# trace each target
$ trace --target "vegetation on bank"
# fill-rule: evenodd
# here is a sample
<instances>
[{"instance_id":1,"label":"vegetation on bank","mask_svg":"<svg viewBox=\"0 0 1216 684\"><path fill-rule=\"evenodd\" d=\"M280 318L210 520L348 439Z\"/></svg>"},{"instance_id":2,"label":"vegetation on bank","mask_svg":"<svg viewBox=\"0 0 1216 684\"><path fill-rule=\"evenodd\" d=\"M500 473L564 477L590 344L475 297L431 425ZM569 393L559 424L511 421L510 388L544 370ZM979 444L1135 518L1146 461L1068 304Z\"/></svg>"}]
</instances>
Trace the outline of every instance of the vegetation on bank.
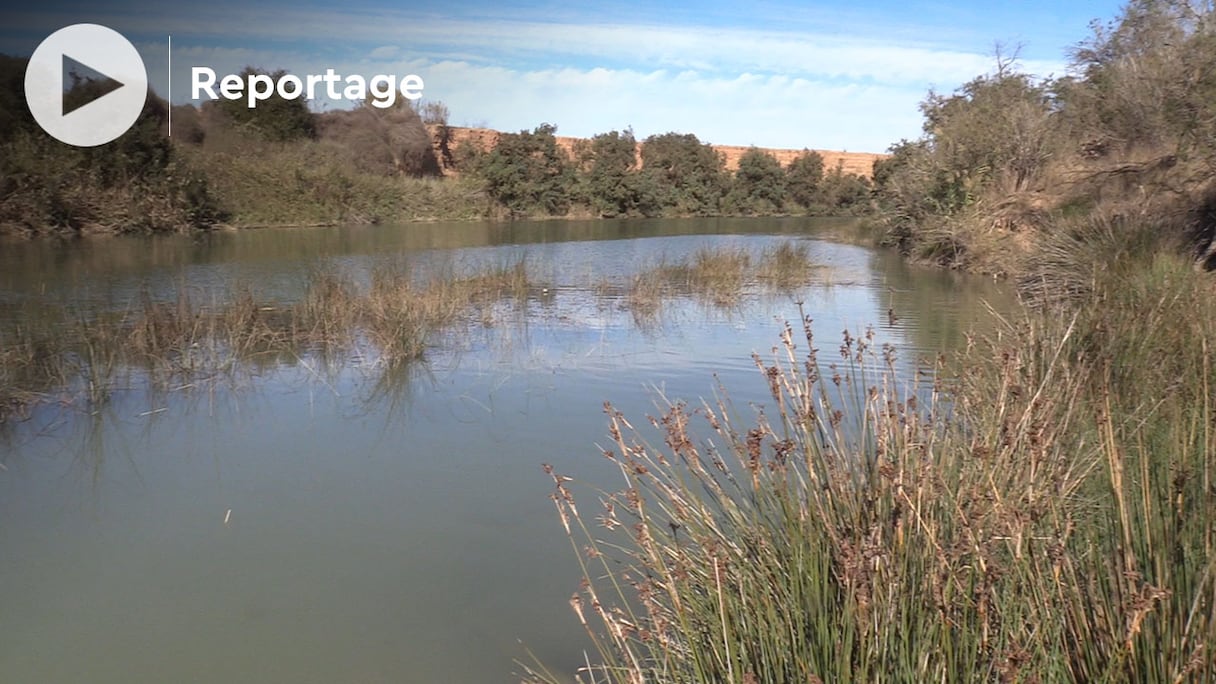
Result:
<instances>
[{"instance_id":1,"label":"vegetation on bank","mask_svg":"<svg viewBox=\"0 0 1216 684\"><path fill-rule=\"evenodd\" d=\"M577 143L572 160L556 145L556 127L545 123L533 130L501 135L494 148L484 153L466 149L456 157L458 167L481 179L498 212L511 217L542 215L587 215L596 217L762 215L791 214L844 215L866 212L870 199L870 179L835 168L825 171L822 155L807 149L784 169L773 155L757 148L746 150L733 173L726 169L724 155L691 134L669 133L650 136L639 143L630 130L603 133Z\"/></svg>"},{"instance_id":2,"label":"vegetation on bank","mask_svg":"<svg viewBox=\"0 0 1216 684\"><path fill-rule=\"evenodd\" d=\"M0 55L0 233L64 232L85 233L96 231L155 232L207 226L223 218L224 212L211 193L206 178L197 170L183 163L164 133L168 113L164 102L150 94L138 120L128 132L109 145L97 148L76 148L61 143L44 133L35 123L25 102L23 80L27 60ZM91 82L77 83L69 96L87 98L99 86Z\"/></svg>"},{"instance_id":3,"label":"vegetation on bank","mask_svg":"<svg viewBox=\"0 0 1216 684\"><path fill-rule=\"evenodd\" d=\"M1216 203L1216 18L1209 5L1183 0L1132 0L1113 24L1095 27L1092 36L1072 49L1069 73L1043 79L1021 72L1013 58L998 56L996 68L949 95L933 93L922 103L924 134L919 140L899 142L874 169L875 195L885 217L886 241L916 258L953 267L1018 277L1028 282L1061 277L1063 270L1084 278L1108 255L1091 253L1090 243L1110 229L1119 241L1133 242L1142 223L1154 226L1153 244L1188 252L1211 267Z\"/></svg>"},{"instance_id":4,"label":"vegetation on bank","mask_svg":"<svg viewBox=\"0 0 1216 684\"><path fill-rule=\"evenodd\" d=\"M386 108L360 106L348 111L310 112L303 101L272 97L250 110L242 101L217 100L201 106L173 106L173 138L169 138L167 104L150 92L146 108L134 128L109 145L85 150L62 145L41 131L27 111L22 84L26 59L0 56L0 233L13 235L168 232L235 226L402 222L419 220L559 216L705 216L803 213L846 214L862 211L869 205L869 179L824 167L821 156L809 150L784 170L768 152L748 150L735 173L726 171L724 156L690 134L656 134L638 144L631 131L612 131L583 142L572 156L556 144L554 125L501 135L491 150L451 145L446 124L448 113L441 103ZM86 80L75 84L70 96L85 99L98 85ZM437 126L439 141L433 141L427 125ZM441 177L444 167L457 170L456 177ZM243 74L262 73L251 66Z\"/></svg>"},{"instance_id":5,"label":"vegetation on bank","mask_svg":"<svg viewBox=\"0 0 1216 684\"><path fill-rule=\"evenodd\" d=\"M1212 549L1216 511L1212 474L1216 448L1215 377L1210 356L1216 320L1209 279L1176 256L1127 255L1084 307L1067 316L1032 314L1007 321L1000 333L975 344L954 369L915 384L896 375L893 348L877 348L869 331L832 341L814 335L809 321L786 330L772 355L756 355L758 378L772 393L763 408L732 406L728 399L696 406L677 402L642 420L607 407L611 440L601 455L620 466L620 486L578 482L552 470L558 514L586 575L570 603L599 650L579 676L583 682L976 682L1211 682L1216 675L1216 581ZM530 674L539 681L562 681L537 664Z\"/></svg>"}]
</instances>

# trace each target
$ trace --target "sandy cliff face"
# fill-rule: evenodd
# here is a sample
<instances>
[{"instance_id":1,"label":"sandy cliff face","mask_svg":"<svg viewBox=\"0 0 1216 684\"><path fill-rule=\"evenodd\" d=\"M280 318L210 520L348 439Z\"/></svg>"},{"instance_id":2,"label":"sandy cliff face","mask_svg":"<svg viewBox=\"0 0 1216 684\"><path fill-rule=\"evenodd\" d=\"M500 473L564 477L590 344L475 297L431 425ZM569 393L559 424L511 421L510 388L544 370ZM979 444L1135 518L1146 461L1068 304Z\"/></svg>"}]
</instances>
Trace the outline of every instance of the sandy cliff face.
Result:
<instances>
[{"instance_id":1,"label":"sandy cliff face","mask_svg":"<svg viewBox=\"0 0 1216 684\"><path fill-rule=\"evenodd\" d=\"M841 164L845 172L870 177L874 160L883 158L887 155L872 153L816 150L824 157L825 170L829 170ZM501 133L495 130L478 128L449 127L451 137L449 145L453 150L464 141L471 141L478 149L489 150L495 145ZM727 169L733 171L737 168L739 159L749 147L714 145L714 149L724 154ZM787 165L803 150L761 148L775 157L783 167ZM429 126L437 157L442 162L444 173L454 173L443 161L443 155L440 149L439 127ZM557 144L571 155L574 145L579 138L556 136Z\"/></svg>"}]
</instances>

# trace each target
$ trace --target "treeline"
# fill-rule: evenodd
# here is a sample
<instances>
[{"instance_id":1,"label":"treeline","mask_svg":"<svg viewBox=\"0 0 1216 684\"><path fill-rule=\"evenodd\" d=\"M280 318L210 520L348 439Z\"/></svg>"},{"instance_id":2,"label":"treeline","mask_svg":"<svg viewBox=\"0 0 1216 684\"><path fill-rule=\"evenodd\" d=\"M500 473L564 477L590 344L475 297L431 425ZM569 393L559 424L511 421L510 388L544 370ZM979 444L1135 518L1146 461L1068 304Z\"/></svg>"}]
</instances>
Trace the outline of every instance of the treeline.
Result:
<instances>
[{"instance_id":1,"label":"treeline","mask_svg":"<svg viewBox=\"0 0 1216 684\"><path fill-rule=\"evenodd\" d=\"M0 233L73 235L92 233L184 231L229 224L237 226L399 222L421 219L514 218L534 216L680 216L861 213L871 206L870 179L825 166L821 155L807 150L784 169L772 155L756 148L745 152L733 174L725 168L725 157L692 134L670 133L648 137L639 146L630 130L608 132L580 142L572 155L557 145L552 124L501 136L490 150L450 146L447 109L440 103L406 103L387 109L365 106L314 114L303 101L274 96L250 110L242 101L217 100L198 106L173 106L173 138L168 137L168 105L151 92L136 126L112 143L93 149L72 148L49 137L34 122L24 101L23 81L26 59L0 56ZM68 96L88 100L97 83L75 82ZM439 179L445 166L459 170L458 178ZM426 125L438 126L441 138L436 146ZM243 75L266 72L249 66Z\"/></svg>"},{"instance_id":2,"label":"treeline","mask_svg":"<svg viewBox=\"0 0 1216 684\"><path fill-rule=\"evenodd\" d=\"M867 177L844 172L839 166L826 170L821 154L806 149L784 169L772 154L754 147L744 152L734 173L726 169L725 156L692 134L668 133L648 137L639 145L631 130L606 132L576 143L570 156L557 144L555 127L544 123L533 130L502 134L492 149L482 152L469 145L453 154L459 169L480 179L496 205L509 216L562 215L579 210L600 217L645 216L771 215L788 213L847 214L863 211L869 207L871 188Z\"/></svg>"},{"instance_id":3,"label":"treeline","mask_svg":"<svg viewBox=\"0 0 1216 684\"><path fill-rule=\"evenodd\" d=\"M1025 285L1064 294L1084 287L1093 269L1114 252L1152 245L1187 250L1212 266L1212 240L1216 219L1216 19L1210 4L1176 0L1132 0L1113 23L1095 26L1090 37L1072 49L1068 75L1040 79L1018 69L1015 55L998 56L994 71L971 81L950 95L932 93L923 101L924 136L892 146L890 157L874 166L875 197L883 212L887 241L915 257L955 267L1017 276Z\"/></svg>"}]
</instances>

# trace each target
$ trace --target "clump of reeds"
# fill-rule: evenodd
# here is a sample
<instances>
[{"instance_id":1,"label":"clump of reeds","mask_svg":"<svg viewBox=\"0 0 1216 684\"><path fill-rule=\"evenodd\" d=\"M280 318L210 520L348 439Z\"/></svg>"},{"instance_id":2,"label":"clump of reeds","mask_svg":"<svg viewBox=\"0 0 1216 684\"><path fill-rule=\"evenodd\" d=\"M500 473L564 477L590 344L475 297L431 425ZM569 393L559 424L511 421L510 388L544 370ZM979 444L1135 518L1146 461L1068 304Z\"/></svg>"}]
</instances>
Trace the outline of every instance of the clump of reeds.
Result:
<instances>
[{"instance_id":1,"label":"clump of reeds","mask_svg":"<svg viewBox=\"0 0 1216 684\"><path fill-rule=\"evenodd\" d=\"M31 320L42 321L40 328L18 325L2 334L0 349L0 421L19 414L56 391L82 396L91 405L104 404L121 372L141 368L158 387L172 379L183 385L196 378L226 376L249 364L272 364L301 359L312 352L327 354L368 343L377 360L392 368L420 359L437 335L464 319L477 320L479 310L502 300L525 301L532 286L526 265L522 260L458 276L449 274L419 280L406 270L386 268L374 272L367 287L359 289L350 279L331 272L312 273L303 297L295 303L262 299L250 287L237 286L221 300L208 301L183 284L170 299L156 300L145 290L127 311L86 316L48 307Z\"/></svg>"},{"instance_id":2,"label":"clump of reeds","mask_svg":"<svg viewBox=\"0 0 1216 684\"><path fill-rule=\"evenodd\" d=\"M349 305L355 298L356 287L349 279L333 272L317 272L310 276L304 296L294 307L292 336L306 340L320 350L346 346L352 341L357 312Z\"/></svg>"},{"instance_id":3,"label":"clump of reeds","mask_svg":"<svg viewBox=\"0 0 1216 684\"><path fill-rule=\"evenodd\" d=\"M750 253L742 249L719 249L701 248L696 251L690 261L672 266L669 275L669 279L696 295L703 297L717 305L724 306L734 304L740 295L753 263L753 259Z\"/></svg>"},{"instance_id":4,"label":"clump of reeds","mask_svg":"<svg viewBox=\"0 0 1216 684\"><path fill-rule=\"evenodd\" d=\"M435 329L448 323L466 303L459 300L457 289L446 280L426 285L418 285L408 273L381 272L374 274L367 297L360 304L357 314L361 323L371 340L390 364L420 358Z\"/></svg>"},{"instance_id":5,"label":"clump of reeds","mask_svg":"<svg viewBox=\"0 0 1216 684\"><path fill-rule=\"evenodd\" d=\"M0 335L0 424L13 417L23 415L29 407L45 397L56 388L64 385L67 381L61 337L48 330L33 327L22 321Z\"/></svg>"},{"instance_id":6,"label":"clump of reeds","mask_svg":"<svg viewBox=\"0 0 1216 684\"><path fill-rule=\"evenodd\" d=\"M1216 317L1210 284L1183 264L1146 269L1139 278L1109 285L1102 313L1029 315L966 356L961 381L923 386L898 383L890 349L873 349L870 335L844 335L837 356L822 358L807 320L802 335L787 327L772 358L756 358L772 402L747 422L727 400L695 407L674 402L643 431L607 405L612 443L602 454L620 467L622 487L595 495L550 468L558 514L583 567L584 579L570 603L598 648L598 658L577 675L584 681L632 682L1211 681L1216 675L1216 485L1216 408L1210 355ZM536 679L554 679L539 668Z\"/></svg>"},{"instance_id":7,"label":"clump of reeds","mask_svg":"<svg viewBox=\"0 0 1216 684\"><path fill-rule=\"evenodd\" d=\"M624 298L625 305L641 323L657 316L661 309L662 301L670 296L671 286L669 279L670 268L663 262L653 267L639 272L632 276Z\"/></svg>"},{"instance_id":8,"label":"clump of reeds","mask_svg":"<svg viewBox=\"0 0 1216 684\"><path fill-rule=\"evenodd\" d=\"M735 306L752 289L762 287L784 291L807 284L816 271L807 245L801 242L787 241L756 255L742 248L700 248L687 259L670 261L664 259L654 266L639 272L631 277L625 300L626 306L642 319L658 315L664 301L674 296L688 296L721 308Z\"/></svg>"},{"instance_id":9,"label":"clump of reeds","mask_svg":"<svg viewBox=\"0 0 1216 684\"><path fill-rule=\"evenodd\" d=\"M809 245L803 241L784 241L775 247L769 248L762 253L757 266L757 279L779 290L786 290L805 285L817 268L811 258Z\"/></svg>"},{"instance_id":10,"label":"clump of reeds","mask_svg":"<svg viewBox=\"0 0 1216 684\"><path fill-rule=\"evenodd\" d=\"M518 301L526 299L535 285L530 277L526 261L521 258L512 263L496 265L466 278L454 280L456 284L464 290L470 298L482 301L504 299L512 299Z\"/></svg>"}]
</instances>

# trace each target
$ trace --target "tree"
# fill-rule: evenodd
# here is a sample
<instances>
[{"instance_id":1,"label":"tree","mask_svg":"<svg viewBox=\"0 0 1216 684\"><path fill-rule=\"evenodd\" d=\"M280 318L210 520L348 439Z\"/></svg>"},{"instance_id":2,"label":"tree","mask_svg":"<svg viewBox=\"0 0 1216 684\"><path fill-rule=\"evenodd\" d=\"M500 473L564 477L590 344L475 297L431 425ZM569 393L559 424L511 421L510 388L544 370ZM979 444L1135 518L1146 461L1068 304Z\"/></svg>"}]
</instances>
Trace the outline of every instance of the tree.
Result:
<instances>
[{"instance_id":1,"label":"tree","mask_svg":"<svg viewBox=\"0 0 1216 684\"><path fill-rule=\"evenodd\" d=\"M438 154L438 161L442 169L457 168L457 156L452 148L453 131L449 125L450 112L447 106L440 101L427 101L417 100L414 107L420 118L421 122L429 132L433 128L434 147Z\"/></svg>"},{"instance_id":2,"label":"tree","mask_svg":"<svg viewBox=\"0 0 1216 684\"><path fill-rule=\"evenodd\" d=\"M506 133L500 136L494 149L479 159L477 172L485 181L487 193L514 217L537 210L552 215L559 215L568 211L574 176L573 171L564 151L557 146L555 135L556 127L546 123L539 126L531 132L525 131L515 134Z\"/></svg>"},{"instance_id":3,"label":"tree","mask_svg":"<svg viewBox=\"0 0 1216 684\"><path fill-rule=\"evenodd\" d=\"M818 205L827 213L835 215L857 213L865 210L871 198L871 185L869 180L861 175L844 172L842 164L839 164L825 175L818 193Z\"/></svg>"},{"instance_id":4,"label":"tree","mask_svg":"<svg viewBox=\"0 0 1216 684\"><path fill-rule=\"evenodd\" d=\"M1130 0L1117 20L1106 26L1094 22L1092 36L1072 50L1072 72L1081 76L1061 84L1062 111L1070 128L1084 133L1083 149L1096 155L1160 148L1175 148L1169 151L1186 155L1193 150L1205 154L1212 149L1211 141L1216 134L1216 40L1211 26L1216 18L1211 3L1188 0Z\"/></svg>"},{"instance_id":5,"label":"tree","mask_svg":"<svg viewBox=\"0 0 1216 684\"><path fill-rule=\"evenodd\" d=\"M657 185L661 204L681 214L712 215L720 211L722 198L728 183L724 157L706 143L701 143L695 135L672 133L650 136L643 142L641 151L644 174Z\"/></svg>"},{"instance_id":6,"label":"tree","mask_svg":"<svg viewBox=\"0 0 1216 684\"><path fill-rule=\"evenodd\" d=\"M780 164L773 155L752 146L740 158L726 202L727 207L732 211L744 214L764 214L782 211L786 197L786 176Z\"/></svg>"},{"instance_id":7,"label":"tree","mask_svg":"<svg viewBox=\"0 0 1216 684\"><path fill-rule=\"evenodd\" d=\"M811 208L815 203L824 174L824 159L818 152L804 149L785 169L786 182L789 198L805 209Z\"/></svg>"},{"instance_id":8,"label":"tree","mask_svg":"<svg viewBox=\"0 0 1216 684\"><path fill-rule=\"evenodd\" d=\"M1026 189L1043 168L1051 153L1052 133L1051 118L1053 107L1050 90L1025 74L1012 72L1003 63L996 74L973 79L949 97L932 92L920 106L925 118L924 129L937 164L948 173L958 195L968 202L984 187L996 180L1006 180L1014 190Z\"/></svg>"},{"instance_id":9,"label":"tree","mask_svg":"<svg viewBox=\"0 0 1216 684\"><path fill-rule=\"evenodd\" d=\"M348 158L355 167L368 172L387 175L404 175L416 177L441 175L429 133L416 112L401 99L392 106L384 108L376 107L368 101L353 109L327 112L318 117L318 136L321 141L336 148L335 153Z\"/></svg>"},{"instance_id":10,"label":"tree","mask_svg":"<svg viewBox=\"0 0 1216 684\"><path fill-rule=\"evenodd\" d=\"M266 99L260 100L255 108L248 107L244 97L233 100L222 98L207 103L221 111L233 122L255 131L267 140L285 141L316 137L316 124L314 116L302 98L288 99L281 97L276 90ZM253 75L267 75L267 71L247 65L240 75L245 82L245 92L249 91L249 77ZM268 74L275 83L287 73L284 69Z\"/></svg>"},{"instance_id":11,"label":"tree","mask_svg":"<svg viewBox=\"0 0 1216 684\"><path fill-rule=\"evenodd\" d=\"M449 120L450 114L448 107L440 101L426 101L418 100L415 108L423 124L429 126L433 125L440 126L446 126Z\"/></svg>"},{"instance_id":12,"label":"tree","mask_svg":"<svg viewBox=\"0 0 1216 684\"><path fill-rule=\"evenodd\" d=\"M658 201L653 189L639 171L637 163L638 147L632 131L628 129L622 132L614 131L599 134L587 141L579 141L576 148L582 179L583 193L595 213L602 217L637 215L651 215L658 212Z\"/></svg>"}]
</instances>

